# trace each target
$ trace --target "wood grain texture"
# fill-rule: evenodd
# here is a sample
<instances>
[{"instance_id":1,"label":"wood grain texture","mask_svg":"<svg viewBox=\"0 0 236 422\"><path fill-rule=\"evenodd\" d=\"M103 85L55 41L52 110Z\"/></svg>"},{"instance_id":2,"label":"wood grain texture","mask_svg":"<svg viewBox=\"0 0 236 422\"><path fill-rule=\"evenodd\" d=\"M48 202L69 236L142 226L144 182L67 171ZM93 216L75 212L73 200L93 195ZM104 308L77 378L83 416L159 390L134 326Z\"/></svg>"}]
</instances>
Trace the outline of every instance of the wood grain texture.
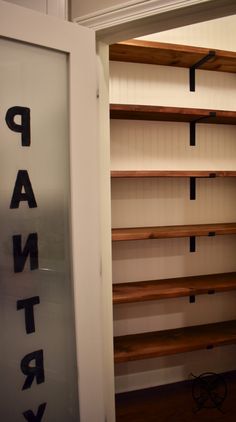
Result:
<instances>
[{"instance_id":1,"label":"wood grain texture","mask_svg":"<svg viewBox=\"0 0 236 422\"><path fill-rule=\"evenodd\" d=\"M130 303L171 298L205 294L212 294L218 292L222 292L236 290L236 272L231 273L213 274L196 276L175 278L169 279L122 283L113 284L113 304Z\"/></svg>"},{"instance_id":2,"label":"wood grain texture","mask_svg":"<svg viewBox=\"0 0 236 422\"><path fill-rule=\"evenodd\" d=\"M190 378L189 380L155 387L122 393L116 395L116 422L199 422L234 422L236 411L236 371L232 371L221 374L227 385L227 396L221 408L222 412L215 408L210 398L205 404L207 408L202 409L196 413L197 405L192 396L192 389L195 378ZM194 374L199 376L201 374Z\"/></svg>"},{"instance_id":3,"label":"wood grain texture","mask_svg":"<svg viewBox=\"0 0 236 422\"><path fill-rule=\"evenodd\" d=\"M116 228L112 229L112 241L144 240L147 239L172 238L195 236L225 235L230 234L236 234L236 223L219 223L217 224L205 224L189 225L167 226L150 227L128 228Z\"/></svg>"},{"instance_id":4,"label":"wood grain texture","mask_svg":"<svg viewBox=\"0 0 236 422\"><path fill-rule=\"evenodd\" d=\"M219 50L173 44L139 40L129 40L127 41L118 43L110 46L110 60L117 61L149 64L171 66L189 68L193 66L203 58L209 54L209 51L215 51L215 56L199 67L200 69L234 73L236 72L236 54L235 52Z\"/></svg>"},{"instance_id":5,"label":"wood grain texture","mask_svg":"<svg viewBox=\"0 0 236 422\"><path fill-rule=\"evenodd\" d=\"M236 177L236 171L213 171L179 170L181 171L175 170L111 170L111 178L142 178L165 177L194 177L198 178L231 177Z\"/></svg>"},{"instance_id":6,"label":"wood grain texture","mask_svg":"<svg viewBox=\"0 0 236 422\"><path fill-rule=\"evenodd\" d=\"M219 124L227 124L236 125L236 111L216 110L202 109L194 108L174 107L127 104L110 104L110 115L111 119L143 120L150 121L161 121L184 122L193 122L199 119L198 123ZM217 113L215 116L209 115L213 112Z\"/></svg>"},{"instance_id":7,"label":"wood grain texture","mask_svg":"<svg viewBox=\"0 0 236 422\"><path fill-rule=\"evenodd\" d=\"M114 359L115 363L165 356L197 350L204 349L209 349L214 347L227 345L236 344L236 320L188 327L138 334L119 336L114 338Z\"/></svg>"}]
</instances>

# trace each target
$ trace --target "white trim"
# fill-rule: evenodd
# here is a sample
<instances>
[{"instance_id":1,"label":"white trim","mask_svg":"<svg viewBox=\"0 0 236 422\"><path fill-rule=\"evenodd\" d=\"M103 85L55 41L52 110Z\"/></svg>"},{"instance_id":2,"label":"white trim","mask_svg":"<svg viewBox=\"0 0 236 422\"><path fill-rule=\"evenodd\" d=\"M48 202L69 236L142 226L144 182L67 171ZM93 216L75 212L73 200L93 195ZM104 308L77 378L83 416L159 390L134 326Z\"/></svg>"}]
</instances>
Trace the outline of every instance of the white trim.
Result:
<instances>
[{"instance_id":1,"label":"white trim","mask_svg":"<svg viewBox=\"0 0 236 422\"><path fill-rule=\"evenodd\" d=\"M200 4L201 3L209 3L209 0L153 0L143 1L132 0L127 2L111 7L100 10L80 17L74 18L75 22L96 30L100 30L134 20L151 16L156 14L163 13L182 8Z\"/></svg>"},{"instance_id":2,"label":"white trim","mask_svg":"<svg viewBox=\"0 0 236 422\"><path fill-rule=\"evenodd\" d=\"M68 0L47 0L47 14L53 16L66 20L68 19Z\"/></svg>"}]
</instances>

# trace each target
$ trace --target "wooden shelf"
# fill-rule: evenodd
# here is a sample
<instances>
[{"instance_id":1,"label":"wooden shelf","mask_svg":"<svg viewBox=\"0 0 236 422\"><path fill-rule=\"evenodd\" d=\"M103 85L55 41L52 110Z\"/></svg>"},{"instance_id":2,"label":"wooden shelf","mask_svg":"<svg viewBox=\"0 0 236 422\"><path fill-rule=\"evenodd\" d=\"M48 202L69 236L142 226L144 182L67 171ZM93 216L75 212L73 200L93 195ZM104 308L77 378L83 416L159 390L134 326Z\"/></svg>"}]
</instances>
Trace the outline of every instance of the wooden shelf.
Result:
<instances>
[{"instance_id":1,"label":"wooden shelf","mask_svg":"<svg viewBox=\"0 0 236 422\"><path fill-rule=\"evenodd\" d=\"M111 178L142 178L165 177L176 177L180 178L189 177L203 178L226 177L236 177L236 171L205 171L185 170L176 171L178 170L173 171L167 170L111 170Z\"/></svg>"},{"instance_id":2,"label":"wooden shelf","mask_svg":"<svg viewBox=\"0 0 236 422\"><path fill-rule=\"evenodd\" d=\"M116 228L112 229L112 240L115 241L144 240L148 239L171 238L185 237L196 236L204 236L223 235L236 234L236 223L219 223L217 224L205 224L189 225L167 226L148 227L130 228Z\"/></svg>"},{"instance_id":3,"label":"wooden shelf","mask_svg":"<svg viewBox=\"0 0 236 422\"><path fill-rule=\"evenodd\" d=\"M200 69L234 73L236 72L236 52L211 49L181 45L137 40L129 40L127 41L118 43L110 46L110 60L116 61L140 63L159 65L163 65L179 67L190 68L193 66L209 54L209 51L214 51L215 55L199 67Z\"/></svg>"},{"instance_id":4,"label":"wooden shelf","mask_svg":"<svg viewBox=\"0 0 236 422\"><path fill-rule=\"evenodd\" d=\"M236 320L224 322L187 327L160 331L115 337L114 342L114 357L115 363L125 362L135 360L164 356L204 349L210 349L214 347L233 344L236 344Z\"/></svg>"},{"instance_id":5,"label":"wooden shelf","mask_svg":"<svg viewBox=\"0 0 236 422\"><path fill-rule=\"evenodd\" d=\"M137 105L129 104L110 104L110 115L111 119L143 120L152 121L163 121L204 123L213 124L225 124L236 125L236 111L213 110L193 108L168 107L164 106ZM216 113L213 116L212 113Z\"/></svg>"},{"instance_id":6,"label":"wooden shelf","mask_svg":"<svg viewBox=\"0 0 236 422\"><path fill-rule=\"evenodd\" d=\"M136 282L120 283L113 284L113 304L131 303L180 297L200 295L203 294L213 294L219 292L223 292L236 290L236 272L231 273L215 274L186 277L168 279Z\"/></svg>"}]
</instances>

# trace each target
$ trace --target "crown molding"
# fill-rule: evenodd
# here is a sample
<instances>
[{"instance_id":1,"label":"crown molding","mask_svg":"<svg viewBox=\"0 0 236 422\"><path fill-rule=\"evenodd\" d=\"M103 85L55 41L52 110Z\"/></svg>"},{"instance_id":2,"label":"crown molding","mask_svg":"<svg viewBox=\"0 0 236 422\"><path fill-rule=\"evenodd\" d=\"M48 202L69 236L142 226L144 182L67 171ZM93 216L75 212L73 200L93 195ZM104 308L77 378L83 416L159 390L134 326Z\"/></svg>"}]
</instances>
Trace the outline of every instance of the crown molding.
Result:
<instances>
[{"instance_id":1,"label":"crown molding","mask_svg":"<svg viewBox=\"0 0 236 422\"><path fill-rule=\"evenodd\" d=\"M107 8L85 15L72 19L79 24L88 27L97 31L105 29L128 22L162 13L169 12L173 10L185 8L204 3L215 2L212 0L145 0L147 1L139 0L132 0L127 2L119 4L115 6Z\"/></svg>"},{"instance_id":2,"label":"crown molding","mask_svg":"<svg viewBox=\"0 0 236 422\"><path fill-rule=\"evenodd\" d=\"M118 5L100 10L93 13L75 18L74 22L92 29L96 32L97 40L110 44L131 38L140 37L140 36L163 31L174 28L197 23L236 14L236 0L136 0L129 0Z\"/></svg>"}]
</instances>

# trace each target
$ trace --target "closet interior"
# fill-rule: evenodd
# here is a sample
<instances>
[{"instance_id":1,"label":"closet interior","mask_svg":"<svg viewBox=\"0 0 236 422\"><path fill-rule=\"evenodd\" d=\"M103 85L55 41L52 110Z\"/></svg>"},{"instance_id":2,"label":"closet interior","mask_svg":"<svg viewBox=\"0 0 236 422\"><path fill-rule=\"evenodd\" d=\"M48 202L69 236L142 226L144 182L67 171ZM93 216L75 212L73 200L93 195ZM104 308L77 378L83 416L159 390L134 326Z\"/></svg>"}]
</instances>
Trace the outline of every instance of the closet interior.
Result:
<instances>
[{"instance_id":1,"label":"closet interior","mask_svg":"<svg viewBox=\"0 0 236 422\"><path fill-rule=\"evenodd\" d=\"M143 417L134 414L134 402L141 416L142 410L139 406L144 402L158 413L166 398L170 397L167 411L178 414L195 380L207 374L224 378L229 392L235 391L236 379L236 210L236 47L236 15L114 44L110 46L110 98L112 249L115 381L117 397L117 420L149 421L147 412ZM201 407L193 393L191 407Z\"/></svg>"}]
</instances>

